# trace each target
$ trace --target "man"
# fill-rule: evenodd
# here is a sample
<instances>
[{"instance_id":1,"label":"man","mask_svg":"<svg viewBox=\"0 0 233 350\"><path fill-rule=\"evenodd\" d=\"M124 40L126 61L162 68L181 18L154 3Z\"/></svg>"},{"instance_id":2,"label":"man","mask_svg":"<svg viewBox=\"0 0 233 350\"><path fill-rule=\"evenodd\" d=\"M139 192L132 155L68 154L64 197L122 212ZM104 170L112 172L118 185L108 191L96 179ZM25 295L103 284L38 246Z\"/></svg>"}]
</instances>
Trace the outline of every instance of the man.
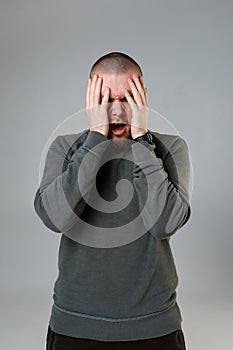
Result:
<instances>
[{"instance_id":1,"label":"man","mask_svg":"<svg viewBox=\"0 0 233 350\"><path fill-rule=\"evenodd\" d=\"M190 164L188 148L186 142L179 136L162 134L148 129L148 112L147 93L141 69L134 59L123 53L113 52L100 58L92 67L86 93L86 107L89 129L77 134L58 136L53 142L47 154L43 177L34 199L34 206L37 213L48 228L55 232L62 233L59 251L59 274L55 284L53 297L54 301L47 336L47 350L98 349L186 349L181 324L182 320L180 311L176 301L176 290L178 278L169 243L171 236L188 221L191 211L189 201L189 186ZM122 186L123 179L129 180L132 186ZM119 206L129 198L127 205ZM107 203L103 210L102 205Z\"/></svg>"}]
</instances>

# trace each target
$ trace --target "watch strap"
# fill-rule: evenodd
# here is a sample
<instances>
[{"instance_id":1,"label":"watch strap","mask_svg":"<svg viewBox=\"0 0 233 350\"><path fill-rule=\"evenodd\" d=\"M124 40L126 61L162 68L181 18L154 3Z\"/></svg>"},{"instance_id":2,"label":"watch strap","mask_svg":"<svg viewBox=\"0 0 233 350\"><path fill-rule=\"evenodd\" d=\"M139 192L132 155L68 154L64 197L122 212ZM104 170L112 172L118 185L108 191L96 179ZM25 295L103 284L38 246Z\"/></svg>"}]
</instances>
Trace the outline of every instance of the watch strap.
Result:
<instances>
[{"instance_id":1,"label":"watch strap","mask_svg":"<svg viewBox=\"0 0 233 350\"><path fill-rule=\"evenodd\" d=\"M146 132L145 134L134 139L134 141L138 142L145 141L146 141L150 144L154 144L153 139L153 138L150 132Z\"/></svg>"}]
</instances>

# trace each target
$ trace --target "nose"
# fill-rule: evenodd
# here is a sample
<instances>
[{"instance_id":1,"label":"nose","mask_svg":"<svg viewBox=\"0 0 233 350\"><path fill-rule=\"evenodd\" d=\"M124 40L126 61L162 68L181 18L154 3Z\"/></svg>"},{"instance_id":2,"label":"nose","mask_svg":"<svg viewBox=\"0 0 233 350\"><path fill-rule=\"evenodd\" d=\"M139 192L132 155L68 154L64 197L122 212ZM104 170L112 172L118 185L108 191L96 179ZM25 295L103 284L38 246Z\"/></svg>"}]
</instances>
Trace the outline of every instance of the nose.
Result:
<instances>
[{"instance_id":1,"label":"nose","mask_svg":"<svg viewBox=\"0 0 233 350\"><path fill-rule=\"evenodd\" d=\"M113 116L121 116L123 111L123 107L121 102L119 101L115 101L111 103L110 110L110 114Z\"/></svg>"}]
</instances>

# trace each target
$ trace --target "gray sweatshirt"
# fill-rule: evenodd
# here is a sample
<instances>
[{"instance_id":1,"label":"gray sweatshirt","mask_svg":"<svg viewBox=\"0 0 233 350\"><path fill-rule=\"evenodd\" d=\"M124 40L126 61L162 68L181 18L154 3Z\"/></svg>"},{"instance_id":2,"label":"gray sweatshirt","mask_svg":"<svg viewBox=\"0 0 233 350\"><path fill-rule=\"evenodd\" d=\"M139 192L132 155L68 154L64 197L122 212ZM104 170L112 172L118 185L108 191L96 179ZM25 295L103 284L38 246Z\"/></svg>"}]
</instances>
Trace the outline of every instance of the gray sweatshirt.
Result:
<instances>
[{"instance_id":1,"label":"gray sweatshirt","mask_svg":"<svg viewBox=\"0 0 233 350\"><path fill-rule=\"evenodd\" d=\"M184 139L177 135L162 134L149 130L153 137L153 146L145 141L139 142L131 140L122 148L116 147L101 133L87 129L77 134L70 134L57 136L48 150L42 179L34 198L34 208L46 227L57 233L61 233L58 261L59 272L54 286L53 301L50 320L50 327L54 332L68 336L105 341L126 341L152 338L162 336L181 328L182 316L176 300L176 291L178 280L176 269L169 242L172 235L188 221L191 212L189 188L190 174L190 162L188 146ZM121 181L121 187L117 187Z\"/></svg>"}]
</instances>

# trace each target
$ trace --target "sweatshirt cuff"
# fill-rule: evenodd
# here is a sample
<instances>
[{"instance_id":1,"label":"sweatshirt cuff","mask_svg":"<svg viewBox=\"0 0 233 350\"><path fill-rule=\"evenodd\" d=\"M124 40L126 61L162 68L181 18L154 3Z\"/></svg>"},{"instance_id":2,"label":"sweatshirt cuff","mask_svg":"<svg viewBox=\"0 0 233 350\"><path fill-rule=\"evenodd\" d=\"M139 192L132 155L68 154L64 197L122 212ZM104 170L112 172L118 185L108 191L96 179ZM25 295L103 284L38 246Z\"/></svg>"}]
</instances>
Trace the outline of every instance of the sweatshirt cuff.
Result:
<instances>
[{"instance_id":1,"label":"sweatshirt cuff","mask_svg":"<svg viewBox=\"0 0 233 350\"><path fill-rule=\"evenodd\" d=\"M158 157L157 159L155 151L156 145L154 144L150 144L146 141L141 141L139 142L135 142L131 145L132 149L132 153L135 160L138 165L147 163L148 161L151 162L151 160L156 161L157 161L159 166L159 163L161 167L161 161ZM150 156L150 154L154 157L152 159ZM148 151L150 152L149 154Z\"/></svg>"},{"instance_id":2,"label":"sweatshirt cuff","mask_svg":"<svg viewBox=\"0 0 233 350\"><path fill-rule=\"evenodd\" d=\"M86 148L90 149L94 147L98 144L104 141L106 141L109 139L106 136L97 131L92 131L90 130L84 143L83 142L83 146L88 147Z\"/></svg>"},{"instance_id":3,"label":"sweatshirt cuff","mask_svg":"<svg viewBox=\"0 0 233 350\"><path fill-rule=\"evenodd\" d=\"M83 143L77 148L75 152L72 156L72 159L79 159L81 153L77 150L83 150L84 154L89 152L95 156L96 157L100 159L102 154L108 146L108 142L103 142L108 140L109 139L99 132L95 131L88 131L88 134L85 139Z\"/></svg>"},{"instance_id":4,"label":"sweatshirt cuff","mask_svg":"<svg viewBox=\"0 0 233 350\"><path fill-rule=\"evenodd\" d=\"M134 142L133 142L131 146L134 151L138 149L138 150L143 149L139 146L137 145L140 144L144 146L153 153L154 149L155 151L156 146L155 144L151 144L146 141L136 141Z\"/></svg>"}]
</instances>

